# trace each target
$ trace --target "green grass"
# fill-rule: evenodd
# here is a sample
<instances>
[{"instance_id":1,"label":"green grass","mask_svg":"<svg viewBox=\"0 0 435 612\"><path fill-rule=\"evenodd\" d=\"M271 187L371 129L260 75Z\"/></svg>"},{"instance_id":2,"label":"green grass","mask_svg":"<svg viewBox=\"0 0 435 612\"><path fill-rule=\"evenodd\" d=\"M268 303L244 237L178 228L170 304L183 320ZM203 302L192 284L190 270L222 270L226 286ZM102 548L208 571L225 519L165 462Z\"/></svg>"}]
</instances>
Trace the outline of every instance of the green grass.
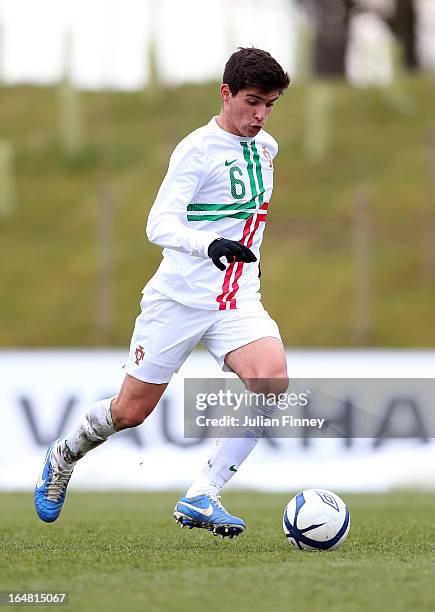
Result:
<instances>
[{"instance_id":1,"label":"green grass","mask_svg":"<svg viewBox=\"0 0 435 612\"><path fill-rule=\"evenodd\" d=\"M162 255L159 248L148 243L143 233L146 217L167 166L169 153L180 139L220 110L216 84L173 88L150 98L142 93L99 92L81 94L86 147L78 157L67 157L62 150L57 127L58 99L56 88L14 87L0 88L0 138L9 140L15 148L17 204L15 216L0 221L0 282L8 291L0 300L0 317L3 323L0 346L127 346L138 310L139 292L155 270ZM276 180L262 255L262 294L267 308L278 321L286 345L346 347L354 345L353 322L354 267L352 260L351 226L354 191L362 185L371 193L373 224L373 328L368 343L374 346L409 347L432 347L435 343L435 326L430 324L435 306L435 282L427 273L425 246L434 209L434 173L425 143L435 124L435 81L418 75L402 80L402 93L376 90L356 90L341 82L331 82L331 142L324 161L310 161L304 153L307 89L293 85L275 109L267 128L279 140L280 152L275 164ZM98 334L96 303L98 271L95 241L98 195L103 187L112 190L116 204L114 242L115 321L105 335ZM400 95L407 95L412 102L408 115L400 111Z\"/></svg>"},{"instance_id":2,"label":"green grass","mask_svg":"<svg viewBox=\"0 0 435 612\"><path fill-rule=\"evenodd\" d=\"M286 542L281 525L282 511L290 495L247 492L227 493L224 501L231 511L244 517L248 526L247 532L236 540L219 540L206 531L178 529L170 516L177 494L125 493L90 494L71 492L58 523L47 525L39 522L34 513L30 494L0 494L0 590L42 590L65 589L70 591L70 609L75 611L94 610L163 611L274 610L286 612L385 610L434 610L435 536L433 517L435 495L401 492L385 495L345 495L352 517L351 535L340 550L330 553L312 553L295 551Z\"/></svg>"}]
</instances>

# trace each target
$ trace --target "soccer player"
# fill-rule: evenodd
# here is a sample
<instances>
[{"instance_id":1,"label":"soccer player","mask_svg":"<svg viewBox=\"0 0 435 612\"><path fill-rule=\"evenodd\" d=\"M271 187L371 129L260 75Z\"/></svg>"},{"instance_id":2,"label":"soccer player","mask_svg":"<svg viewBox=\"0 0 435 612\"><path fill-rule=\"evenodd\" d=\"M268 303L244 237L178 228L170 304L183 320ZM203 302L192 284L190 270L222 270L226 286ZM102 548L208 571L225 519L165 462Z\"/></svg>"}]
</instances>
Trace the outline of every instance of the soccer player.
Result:
<instances>
[{"instance_id":1,"label":"soccer player","mask_svg":"<svg viewBox=\"0 0 435 612\"><path fill-rule=\"evenodd\" d=\"M144 288L140 314L137 318L132 338L125 378L118 396L94 403L72 431L49 446L34 495L36 511L43 521L52 522L58 518L75 464L89 451L103 443L115 432L140 425L154 409L171 379L200 340L223 369L237 374L253 393L282 393L287 386L286 357L277 325L260 303L259 254L273 186L273 161L278 149L276 141L263 128L279 97L289 85L289 76L268 52L255 48L239 48L227 61L220 90L222 105L220 114L182 140L172 154L167 172L150 212L146 229L148 239L163 248L163 259L157 271ZM228 513L221 503L219 493L254 448L263 432L262 427L250 427L241 437L219 440L201 473L175 507L174 516L183 526L207 528L217 535L234 537L245 530L245 521Z\"/></svg>"}]
</instances>

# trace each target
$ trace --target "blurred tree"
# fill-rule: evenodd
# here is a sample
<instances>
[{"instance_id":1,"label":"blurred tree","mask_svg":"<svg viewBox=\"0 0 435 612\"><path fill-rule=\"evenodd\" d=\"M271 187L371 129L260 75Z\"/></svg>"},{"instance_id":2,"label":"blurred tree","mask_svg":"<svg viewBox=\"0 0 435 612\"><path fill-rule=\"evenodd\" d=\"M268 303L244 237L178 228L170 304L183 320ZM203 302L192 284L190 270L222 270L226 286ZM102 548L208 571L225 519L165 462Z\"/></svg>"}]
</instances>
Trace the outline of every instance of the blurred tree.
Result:
<instances>
[{"instance_id":1,"label":"blurred tree","mask_svg":"<svg viewBox=\"0 0 435 612\"><path fill-rule=\"evenodd\" d=\"M314 72L320 76L339 76L345 74L345 62L350 20L355 11L374 11L388 23L403 48L403 62L407 68L413 70L418 66L416 50L416 13L415 0L299 0L300 4L304 5L314 25L314 46L313 50Z\"/></svg>"},{"instance_id":2,"label":"blurred tree","mask_svg":"<svg viewBox=\"0 0 435 612\"><path fill-rule=\"evenodd\" d=\"M349 23L351 12L355 5L355 0L300 0L305 6L314 24L313 58L314 64L314 72L321 76L339 76L345 74L345 62Z\"/></svg>"},{"instance_id":3,"label":"blurred tree","mask_svg":"<svg viewBox=\"0 0 435 612\"><path fill-rule=\"evenodd\" d=\"M416 8L414 0L396 0L395 5L395 10L390 18L387 18L387 21L401 44L403 53L403 62L407 69L414 70L418 67L416 48Z\"/></svg>"}]
</instances>

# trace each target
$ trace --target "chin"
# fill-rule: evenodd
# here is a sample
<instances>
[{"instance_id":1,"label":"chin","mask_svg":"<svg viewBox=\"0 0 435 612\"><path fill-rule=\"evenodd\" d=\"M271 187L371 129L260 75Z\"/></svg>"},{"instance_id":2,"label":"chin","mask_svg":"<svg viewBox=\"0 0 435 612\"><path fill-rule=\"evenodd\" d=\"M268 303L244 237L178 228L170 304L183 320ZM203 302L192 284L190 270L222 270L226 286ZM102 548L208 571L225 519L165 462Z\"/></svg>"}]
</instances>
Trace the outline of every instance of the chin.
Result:
<instances>
[{"instance_id":1,"label":"chin","mask_svg":"<svg viewBox=\"0 0 435 612\"><path fill-rule=\"evenodd\" d=\"M259 130L255 130L252 128L248 127L241 130L240 131L241 136L246 138L248 137L250 138L254 136L258 133Z\"/></svg>"}]
</instances>

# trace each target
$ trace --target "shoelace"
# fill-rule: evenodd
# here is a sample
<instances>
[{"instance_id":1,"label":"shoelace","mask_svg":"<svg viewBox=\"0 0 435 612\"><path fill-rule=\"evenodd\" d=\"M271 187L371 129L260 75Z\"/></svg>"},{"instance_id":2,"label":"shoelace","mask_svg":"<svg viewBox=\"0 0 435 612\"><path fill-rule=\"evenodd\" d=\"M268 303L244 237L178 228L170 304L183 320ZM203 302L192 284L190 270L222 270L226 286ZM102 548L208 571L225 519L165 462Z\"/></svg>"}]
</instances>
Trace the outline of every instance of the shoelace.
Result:
<instances>
[{"instance_id":1,"label":"shoelace","mask_svg":"<svg viewBox=\"0 0 435 612\"><path fill-rule=\"evenodd\" d=\"M73 470L73 468L69 469L61 469L53 465L52 468L52 473L50 481L47 487L47 499L54 502L57 502L69 481Z\"/></svg>"},{"instance_id":2,"label":"shoelace","mask_svg":"<svg viewBox=\"0 0 435 612\"><path fill-rule=\"evenodd\" d=\"M228 513L224 507L223 506L220 500L221 500L221 496L219 495L214 495L208 494L207 497L208 497L214 502L215 502L219 509L220 509L226 513L227 515Z\"/></svg>"}]
</instances>

